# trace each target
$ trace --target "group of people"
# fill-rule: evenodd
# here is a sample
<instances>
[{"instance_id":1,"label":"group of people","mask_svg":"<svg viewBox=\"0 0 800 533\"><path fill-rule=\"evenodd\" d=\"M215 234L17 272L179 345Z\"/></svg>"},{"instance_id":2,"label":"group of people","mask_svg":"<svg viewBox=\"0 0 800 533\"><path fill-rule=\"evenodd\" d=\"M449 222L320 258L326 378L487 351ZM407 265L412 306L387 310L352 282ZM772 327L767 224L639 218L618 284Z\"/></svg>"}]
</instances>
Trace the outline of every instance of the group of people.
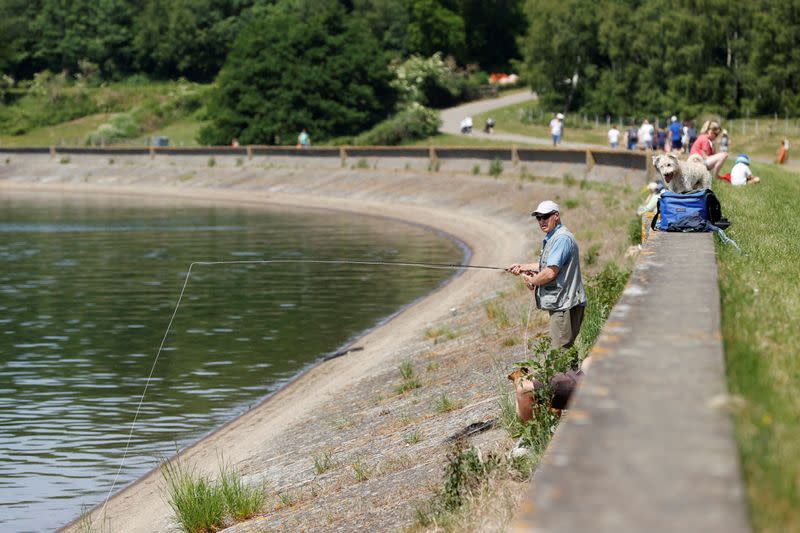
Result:
<instances>
[{"instance_id":1,"label":"group of people","mask_svg":"<svg viewBox=\"0 0 800 533\"><path fill-rule=\"evenodd\" d=\"M656 150L689 153L699 137L693 121L688 120L681 123L676 116L672 116L667 127L656 128L648 119L644 119L641 125L637 127L632 121L623 134L618 125L612 125L607 134L610 147L616 150L620 145L620 138L623 144L628 150ZM719 152L727 152L729 148L729 139L728 132L724 129L719 132ZM699 134L703 134L704 130L702 128Z\"/></svg>"}]
</instances>

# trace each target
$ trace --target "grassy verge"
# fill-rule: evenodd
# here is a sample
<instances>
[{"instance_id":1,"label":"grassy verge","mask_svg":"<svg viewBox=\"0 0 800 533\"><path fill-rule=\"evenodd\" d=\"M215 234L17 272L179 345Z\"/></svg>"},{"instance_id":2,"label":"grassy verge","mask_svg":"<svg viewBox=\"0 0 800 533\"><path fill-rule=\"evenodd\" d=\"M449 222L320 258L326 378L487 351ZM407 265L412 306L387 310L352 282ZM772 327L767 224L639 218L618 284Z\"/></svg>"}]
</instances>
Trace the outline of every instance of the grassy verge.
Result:
<instances>
[{"instance_id":1,"label":"grassy verge","mask_svg":"<svg viewBox=\"0 0 800 533\"><path fill-rule=\"evenodd\" d=\"M735 412L736 430L754 528L758 531L796 531L800 530L800 407L800 320L800 300L796 286L800 275L800 217L795 206L800 193L800 177L776 166L754 165L753 171L762 178L761 184L735 188L723 184L715 187L725 214L733 222L727 234L738 242L745 254L741 255L728 246L718 245L723 336L727 363L728 382L731 393L744 399L743 406Z\"/></svg>"}]
</instances>

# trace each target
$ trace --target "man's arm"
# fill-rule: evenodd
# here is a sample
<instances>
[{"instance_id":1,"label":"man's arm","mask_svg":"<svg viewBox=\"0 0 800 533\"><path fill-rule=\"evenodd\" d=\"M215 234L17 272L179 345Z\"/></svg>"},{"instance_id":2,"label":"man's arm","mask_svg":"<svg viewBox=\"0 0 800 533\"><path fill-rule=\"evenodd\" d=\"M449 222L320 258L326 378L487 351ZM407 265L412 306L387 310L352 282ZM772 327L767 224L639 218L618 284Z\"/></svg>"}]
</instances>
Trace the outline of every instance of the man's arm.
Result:
<instances>
[{"instance_id":1,"label":"man's arm","mask_svg":"<svg viewBox=\"0 0 800 533\"><path fill-rule=\"evenodd\" d=\"M528 288L532 290L536 287L546 285L556 279L560 271L560 268L556 266L548 266L533 276L525 274L522 274L522 278Z\"/></svg>"}]
</instances>

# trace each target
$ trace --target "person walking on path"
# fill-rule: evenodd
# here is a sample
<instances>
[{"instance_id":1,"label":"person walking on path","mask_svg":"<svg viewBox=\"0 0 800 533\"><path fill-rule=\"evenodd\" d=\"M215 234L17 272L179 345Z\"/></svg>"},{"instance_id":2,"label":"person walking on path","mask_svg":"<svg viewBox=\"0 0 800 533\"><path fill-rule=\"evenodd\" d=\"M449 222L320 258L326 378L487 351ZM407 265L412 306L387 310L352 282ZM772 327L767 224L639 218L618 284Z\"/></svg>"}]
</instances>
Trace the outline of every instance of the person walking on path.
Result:
<instances>
[{"instance_id":1,"label":"person walking on path","mask_svg":"<svg viewBox=\"0 0 800 533\"><path fill-rule=\"evenodd\" d=\"M554 147L561 143L561 139L563 132L563 124L564 116L562 113L558 113L550 122L549 126L552 139Z\"/></svg>"},{"instance_id":2,"label":"person walking on path","mask_svg":"<svg viewBox=\"0 0 800 533\"><path fill-rule=\"evenodd\" d=\"M523 264L517 263L510 265L506 270L512 274L521 276L528 289L535 290L535 297L537 308L548 311L550 318L549 327L552 347L567 349L573 345L582 325L587 299L581 276L579 250L577 242L572 234L561 222L559 206L554 201L546 200L538 205L532 216L536 217L539 227L545 235L538 263Z\"/></svg>"}]
</instances>

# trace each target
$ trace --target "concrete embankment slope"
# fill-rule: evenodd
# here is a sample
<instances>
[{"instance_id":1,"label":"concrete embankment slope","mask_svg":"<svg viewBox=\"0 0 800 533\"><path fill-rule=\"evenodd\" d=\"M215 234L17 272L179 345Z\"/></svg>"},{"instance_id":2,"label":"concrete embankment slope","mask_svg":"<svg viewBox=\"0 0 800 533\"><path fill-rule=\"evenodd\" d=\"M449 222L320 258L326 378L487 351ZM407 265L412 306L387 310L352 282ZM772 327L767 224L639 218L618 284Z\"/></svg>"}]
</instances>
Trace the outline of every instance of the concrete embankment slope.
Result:
<instances>
[{"instance_id":1,"label":"concrete embankment slope","mask_svg":"<svg viewBox=\"0 0 800 533\"><path fill-rule=\"evenodd\" d=\"M229 463L241 467L252 480L266 480L274 490L294 494L315 492L314 508L292 506L304 511L287 530L316 530L310 522L327 524L320 529L376 530L413 511L407 500L395 497L401 490L408 496L422 491L438 477L445 451L444 438L495 405L492 380L466 391L446 375L437 379L455 388L450 397L464 398L465 408L448 415L446 430L441 419L433 421L439 428L419 445L420 459L381 467L392 473L355 485L343 466L330 483L313 476L313 457L325 450L335 450L335 459L345 466L358 460L379 465L390 448L396 457L404 457L406 447L394 426L416 408L406 397L394 395L391 380L399 362L414 354L429 352L431 344L423 332L456 308L463 317L467 306L475 305L474 314L482 315L481 301L508 287L510 276L469 271L358 341L364 350L318 365L265 402L184 452L182 458L199 472L215 476L221 452ZM455 175L332 168L284 166L258 159L246 163L219 156L213 169L207 167L207 157L177 159L117 156L112 164L107 156L73 155L68 163L42 155L13 155L8 165L0 167L0 190L127 195L135 202L147 202L148 198L173 196L208 203L227 203L233 206L277 205L341 210L400 219L431 226L461 238L472 250L474 264L506 266L533 248L530 206L559 190L558 185L490 179L485 176ZM167 531L174 527L161 474L155 470L110 499L103 519L97 509L91 516L98 531ZM472 367L479 366L471 349L459 358ZM359 494L347 498L336 492L341 485ZM332 509L336 505L345 507L335 522ZM398 487L398 470L409 477ZM356 506L370 498L369 511ZM485 353L483 365L491 363L491 353ZM447 389L428 387L432 395ZM75 522L69 530L81 530L82 525ZM318 486L325 487L325 495L318 495ZM365 404L352 406L354 397ZM109 486L110 478L97 481Z\"/></svg>"},{"instance_id":2,"label":"concrete embankment slope","mask_svg":"<svg viewBox=\"0 0 800 533\"><path fill-rule=\"evenodd\" d=\"M728 533L750 531L738 458L729 414L721 336L717 268L712 234L655 233L645 246L621 300L616 305L592 353L587 374L567 416L560 425L544 461L535 474L532 491L514 530L545 532L625 532L696 531Z\"/></svg>"}]
</instances>

